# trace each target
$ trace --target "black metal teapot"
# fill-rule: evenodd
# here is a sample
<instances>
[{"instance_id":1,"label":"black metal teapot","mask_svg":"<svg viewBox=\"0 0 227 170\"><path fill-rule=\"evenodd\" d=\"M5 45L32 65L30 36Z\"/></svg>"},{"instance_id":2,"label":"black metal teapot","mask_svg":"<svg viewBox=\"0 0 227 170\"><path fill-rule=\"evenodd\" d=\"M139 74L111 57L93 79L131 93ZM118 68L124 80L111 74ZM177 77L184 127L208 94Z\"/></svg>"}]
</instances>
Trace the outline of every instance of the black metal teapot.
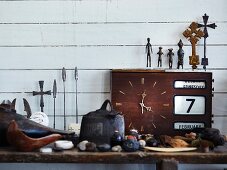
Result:
<instances>
[{"instance_id":1,"label":"black metal teapot","mask_svg":"<svg viewBox=\"0 0 227 170\"><path fill-rule=\"evenodd\" d=\"M87 140L90 142L93 142L97 144L101 144L105 143L110 144L110 140L113 135L115 131L119 131L119 132L124 138L125 128L124 118L121 114L121 113L114 110L110 100L106 100L101 107L101 108L95 111L89 113L83 116L81 126L80 137L80 141ZM111 110L107 110L107 106L109 103L110 109Z\"/></svg>"}]
</instances>

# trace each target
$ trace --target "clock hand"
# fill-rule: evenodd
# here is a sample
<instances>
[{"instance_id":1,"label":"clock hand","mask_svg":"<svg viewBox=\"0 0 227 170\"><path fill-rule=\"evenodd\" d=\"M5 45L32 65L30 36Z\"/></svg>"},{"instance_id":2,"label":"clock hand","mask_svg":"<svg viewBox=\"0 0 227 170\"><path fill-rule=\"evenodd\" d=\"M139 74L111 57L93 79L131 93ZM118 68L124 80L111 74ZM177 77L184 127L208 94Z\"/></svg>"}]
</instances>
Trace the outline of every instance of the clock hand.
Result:
<instances>
[{"instance_id":1,"label":"clock hand","mask_svg":"<svg viewBox=\"0 0 227 170\"><path fill-rule=\"evenodd\" d=\"M145 106L144 101L145 96L146 98L146 93L144 92L140 95L142 95L142 101L143 102L139 103L141 107L141 111L142 115L144 112L144 108L148 111L152 111L153 112L151 109L151 107Z\"/></svg>"},{"instance_id":2,"label":"clock hand","mask_svg":"<svg viewBox=\"0 0 227 170\"><path fill-rule=\"evenodd\" d=\"M144 109L143 111L144 105L143 100L142 103L139 103L141 107L141 111L142 115L143 113Z\"/></svg>"}]
</instances>

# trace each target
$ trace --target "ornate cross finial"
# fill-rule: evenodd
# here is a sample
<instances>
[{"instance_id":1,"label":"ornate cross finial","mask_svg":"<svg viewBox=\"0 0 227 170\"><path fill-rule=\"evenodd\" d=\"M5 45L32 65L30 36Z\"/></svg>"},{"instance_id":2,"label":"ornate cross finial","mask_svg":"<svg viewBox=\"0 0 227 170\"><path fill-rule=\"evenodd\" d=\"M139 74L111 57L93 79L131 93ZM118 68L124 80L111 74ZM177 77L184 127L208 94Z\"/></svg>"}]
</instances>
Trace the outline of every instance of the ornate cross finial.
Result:
<instances>
[{"instance_id":1,"label":"ornate cross finial","mask_svg":"<svg viewBox=\"0 0 227 170\"><path fill-rule=\"evenodd\" d=\"M44 104L43 94L44 95L51 95L51 91L50 90L48 91L43 91L43 89L44 81L39 81L40 91L41 92L33 91L33 96L38 95L40 95L41 96L40 101L41 112L43 112Z\"/></svg>"},{"instance_id":2,"label":"ornate cross finial","mask_svg":"<svg viewBox=\"0 0 227 170\"><path fill-rule=\"evenodd\" d=\"M208 65L208 58L206 58L206 39L209 35L208 34L207 28L210 27L208 28L216 29L214 28L218 26L214 23L210 24L207 24L209 17L207 14L204 14L203 19L204 24L198 24L198 26L199 28L204 27L204 58L202 58L202 63L201 63L203 66L204 70L206 70L206 65Z\"/></svg>"},{"instance_id":3,"label":"ornate cross finial","mask_svg":"<svg viewBox=\"0 0 227 170\"><path fill-rule=\"evenodd\" d=\"M192 68L195 69L197 68L197 65L199 65L199 55L196 55L196 45L200 38L204 36L203 30L202 32L199 28L198 30L198 23L194 22L192 22L189 28L184 31L183 34L191 43L192 47L192 54L193 55L189 56L189 64L192 65Z\"/></svg>"}]
</instances>

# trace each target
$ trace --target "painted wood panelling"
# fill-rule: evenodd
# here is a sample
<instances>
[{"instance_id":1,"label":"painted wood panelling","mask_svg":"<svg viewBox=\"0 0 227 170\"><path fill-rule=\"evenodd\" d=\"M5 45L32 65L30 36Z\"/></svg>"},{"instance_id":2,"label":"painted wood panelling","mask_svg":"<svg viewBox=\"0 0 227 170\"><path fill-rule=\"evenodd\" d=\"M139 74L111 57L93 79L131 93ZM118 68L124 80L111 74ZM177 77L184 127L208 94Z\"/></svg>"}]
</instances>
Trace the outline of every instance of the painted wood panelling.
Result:
<instances>
[{"instance_id":1,"label":"painted wood panelling","mask_svg":"<svg viewBox=\"0 0 227 170\"><path fill-rule=\"evenodd\" d=\"M219 0L213 1L211 0L204 2L204 0L191 0L189 3L181 0L172 0L171 2L167 2L164 0L145 0L141 1L135 0L71 0L67 1L61 0L55 1L57 0L35 0L31 1L27 0L18 0L10 1L6 0L1 2L0 9L1 13L0 18L0 22L5 23L43 23L74 22L145 22L190 22L194 20L202 21L201 15L205 13L209 14L211 17L211 21L226 21L227 17L225 13L227 6L225 0Z\"/></svg>"},{"instance_id":2,"label":"painted wood panelling","mask_svg":"<svg viewBox=\"0 0 227 170\"><path fill-rule=\"evenodd\" d=\"M157 69L157 54L159 46L163 46L164 51L163 62L163 69L168 69L168 60L166 56L168 48L173 48L175 54L173 67L176 68L177 58L178 42L181 38L184 43L185 59L184 63L185 71L192 71L188 63L188 57L191 53L191 48L189 42L183 37L182 33L189 25L193 21L202 22L202 16L205 12L210 16L209 21L214 22L219 26L214 30L209 29L209 37L207 40L207 55L209 59L208 71L213 72L214 82L213 115L214 113L214 127L219 127L222 132L226 133L226 126L223 121L226 117L226 97L227 89L226 85L227 81L226 75L227 69L226 63L227 37L227 15L224 13L227 6L226 0L208 1L205 4L203 0L193 0L187 3L185 1L177 0L169 2L164 1L146 0L142 1L136 0L85 0L57 1L45 0L41 1L18 0L14 1L0 1L0 76L1 80L0 89L0 100L18 98L17 110L24 115L22 97L28 99L34 112L39 110L39 96L33 97L31 92L34 90L39 90L38 81L45 80L44 90L52 90L53 80L57 80L58 89L57 108L56 112L57 116L58 128L63 128L62 122L63 108L63 84L61 78L61 70L64 66L67 70L66 92L67 100L67 123L75 118L75 90L74 69L77 65L79 71L78 90L79 114L83 115L90 111L98 109L104 100L110 97L110 70L116 68L145 68L146 59L145 54L145 50L146 38L150 36L153 47L152 64L152 68ZM45 111L50 117L51 123L53 119L53 100L52 96L45 96ZM203 57L203 40L201 40L197 49L198 54ZM202 65L198 67L202 70Z\"/></svg>"},{"instance_id":3,"label":"painted wood panelling","mask_svg":"<svg viewBox=\"0 0 227 170\"><path fill-rule=\"evenodd\" d=\"M214 22L219 26L214 30L208 29L209 35L207 42L207 55L209 62L208 71L213 72L214 81L213 85L214 89L213 106L214 122L213 127L218 128L223 134L227 134L227 63L227 17L226 13L227 5L227 0L193 0L189 1L175 0L168 1L164 0L52 0L0 0L0 7L0 102L5 99L12 100L17 97L16 110L25 116L22 99L26 98L29 102L33 112L40 110L39 104L40 96L32 96L31 91L39 91L38 80L45 80L44 90L52 90L54 78L57 80L58 92L56 100L56 125L57 129L63 129L63 85L61 77L61 70L63 66L67 69L66 92L66 123L75 122L75 82L73 69L77 66L79 70L78 91L78 110L80 115L99 109L105 99L110 99L110 70L117 68L145 68L146 62L145 50L146 38L150 36L153 47L152 68L157 69L157 54L159 45L163 47L163 69L168 69L168 61L166 55L169 48L173 48L175 54L173 67L176 68L177 58L178 42L181 38L185 45L184 71L192 71L188 63L188 56L192 54L189 42L183 37L182 32L189 26L192 21L202 22L202 16L206 13L210 16L209 23ZM78 168L93 169L153 169L156 165L109 165L91 164L87 165L75 164L1 164L0 169L61 169L65 168L72 169ZM50 127L53 127L53 95L44 97L45 105L44 110L50 118ZM180 169L222 169L226 167L214 165L192 166L180 165ZM197 51L201 58L203 54L203 40L200 40ZM201 65L198 71L203 71ZM82 115L78 118L81 122Z\"/></svg>"},{"instance_id":4,"label":"painted wood panelling","mask_svg":"<svg viewBox=\"0 0 227 170\"><path fill-rule=\"evenodd\" d=\"M145 68L146 64L146 59L145 48L146 38L140 39L144 42L139 46L104 46L66 47L0 47L1 56L6 58L0 62L0 70L5 69L45 69L49 70L56 69L61 69L62 67L66 67L66 69L74 69L76 65L80 69L90 69L94 70L99 69L127 68ZM221 69L221 70L226 68L226 62L225 64L226 56L227 46L207 46L207 57L209 57L209 65L206 67L209 69ZM178 47L165 45L163 48L164 55L162 57L163 61L163 68L168 68L168 60L167 56L168 48L173 48L173 51L175 54L173 58L173 68L177 68L177 53ZM191 55L191 46L186 46L182 49L184 49L185 53L184 62L184 68L190 69L189 62L189 55ZM152 62L152 68L157 68L158 55L157 54L159 46L153 46ZM198 54L202 57L203 55L203 46L199 46L197 49ZM203 68L200 64L199 68ZM177 39L176 43L179 41Z\"/></svg>"},{"instance_id":5,"label":"painted wood panelling","mask_svg":"<svg viewBox=\"0 0 227 170\"><path fill-rule=\"evenodd\" d=\"M179 39L184 39L182 33L190 26L190 22L188 23L127 23L95 24L29 24L2 24L0 27L0 46L56 46L60 45L64 46L71 45L90 45L94 46L101 45L143 45L144 41L143 37L151 37L151 43L155 45L163 45L167 44L173 45L178 43ZM218 28L214 30L208 30L211 35L207 41L208 44L227 44L227 41L224 35L226 35L227 33L226 29L227 23L218 23ZM187 40L184 44L190 44ZM204 41L200 41L201 44Z\"/></svg>"}]
</instances>

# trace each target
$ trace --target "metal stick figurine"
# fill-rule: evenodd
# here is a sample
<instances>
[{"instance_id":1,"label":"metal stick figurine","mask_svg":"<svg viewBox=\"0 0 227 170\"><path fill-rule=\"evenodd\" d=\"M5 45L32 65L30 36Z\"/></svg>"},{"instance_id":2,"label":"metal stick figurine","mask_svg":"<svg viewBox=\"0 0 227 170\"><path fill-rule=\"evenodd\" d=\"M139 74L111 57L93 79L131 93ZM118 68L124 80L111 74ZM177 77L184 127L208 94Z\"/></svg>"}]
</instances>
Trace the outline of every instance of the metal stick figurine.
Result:
<instances>
[{"instance_id":1,"label":"metal stick figurine","mask_svg":"<svg viewBox=\"0 0 227 170\"><path fill-rule=\"evenodd\" d=\"M151 57L152 49L152 45L150 43L150 38L147 38L146 52L147 54L147 67L151 67Z\"/></svg>"},{"instance_id":2,"label":"metal stick figurine","mask_svg":"<svg viewBox=\"0 0 227 170\"><path fill-rule=\"evenodd\" d=\"M62 73L63 86L64 90L64 130L66 130L66 99L65 92L66 94L65 89L66 73L66 70L63 66Z\"/></svg>"},{"instance_id":3,"label":"metal stick figurine","mask_svg":"<svg viewBox=\"0 0 227 170\"><path fill-rule=\"evenodd\" d=\"M171 48L167 50L169 50L168 54L167 52L167 57L169 57L169 69L172 69L172 66L174 53L172 51L174 50Z\"/></svg>"},{"instance_id":4,"label":"metal stick figurine","mask_svg":"<svg viewBox=\"0 0 227 170\"><path fill-rule=\"evenodd\" d=\"M181 68L180 67L181 65L183 70L184 58L184 54L183 45L184 45L181 39L180 40L178 43L178 45L179 49L177 53L178 57L177 69Z\"/></svg>"},{"instance_id":5,"label":"metal stick figurine","mask_svg":"<svg viewBox=\"0 0 227 170\"><path fill-rule=\"evenodd\" d=\"M202 62L201 64L203 65L203 69L206 70L206 66L208 65L208 58L206 58L206 39L209 35L208 34L207 27L214 29L218 26L214 23L210 24L207 24L209 17L207 14L204 14L203 19L204 24L198 24L198 26L199 28L204 27L203 33L204 31L204 37L203 35L204 39L204 58L202 58Z\"/></svg>"},{"instance_id":6,"label":"metal stick figurine","mask_svg":"<svg viewBox=\"0 0 227 170\"><path fill-rule=\"evenodd\" d=\"M162 51L162 47L159 47L159 50L157 54L158 54L158 68L159 66L162 67L162 58L163 52Z\"/></svg>"},{"instance_id":7,"label":"metal stick figurine","mask_svg":"<svg viewBox=\"0 0 227 170\"><path fill-rule=\"evenodd\" d=\"M77 85L78 81L78 70L76 66L75 68L75 74L76 88L76 123L78 123L78 90L77 86L78 84Z\"/></svg>"},{"instance_id":8,"label":"metal stick figurine","mask_svg":"<svg viewBox=\"0 0 227 170\"><path fill-rule=\"evenodd\" d=\"M44 102L43 95L51 95L51 90L47 91L43 91L43 89L44 81L39 81L39 82L40 91L39 92L35 91L33 91L33 96L38 95L42 96L40 98L40 102L41 112L44 112L44 108L43 110L44 106Z\"/></svg>"},{"instance_id":9,"label":"metal stick figurine","mask_svg":"<svg viewBox=\"0 0 227 170\"><path fill-rule=\"evenodd\" d=\"M56 100L57 88L56 79L54 79L53 90L54 106L54 119L53 128L55 128L55 120L56 110L56 106L55 103L56 105Z\"/></svg>"}]
</instances>

